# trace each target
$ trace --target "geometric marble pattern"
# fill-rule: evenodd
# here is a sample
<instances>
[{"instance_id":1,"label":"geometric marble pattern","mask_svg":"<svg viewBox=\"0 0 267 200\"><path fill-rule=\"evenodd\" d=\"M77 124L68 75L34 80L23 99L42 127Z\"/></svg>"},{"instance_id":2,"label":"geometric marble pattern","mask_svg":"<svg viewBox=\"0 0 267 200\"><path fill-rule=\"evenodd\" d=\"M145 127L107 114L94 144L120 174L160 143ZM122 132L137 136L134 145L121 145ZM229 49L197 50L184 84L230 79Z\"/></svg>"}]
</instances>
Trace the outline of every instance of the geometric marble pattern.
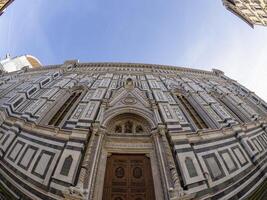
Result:
<instances>
[{"instance_id":1,"label":"geometric marble pattern","mask_svg":"<svg viewBox=\"0 0 267 200\"><path fill-rule=\"evenodd\" d=\"M59 65L54 65L36 69L30 69L0 75L0 186L17 199L93 199L100 200L104 197L108 199L130 198L145 199L145 194L149 194L152 199L238 199L247 197L267 178L267 105L265 101L237 82L228 77L221 71L215 69L208 71L179 67L147 64L121 63L80 63L74 59ZM122 167L115 171L117 165Z\"/></svg>"}]
</instances>

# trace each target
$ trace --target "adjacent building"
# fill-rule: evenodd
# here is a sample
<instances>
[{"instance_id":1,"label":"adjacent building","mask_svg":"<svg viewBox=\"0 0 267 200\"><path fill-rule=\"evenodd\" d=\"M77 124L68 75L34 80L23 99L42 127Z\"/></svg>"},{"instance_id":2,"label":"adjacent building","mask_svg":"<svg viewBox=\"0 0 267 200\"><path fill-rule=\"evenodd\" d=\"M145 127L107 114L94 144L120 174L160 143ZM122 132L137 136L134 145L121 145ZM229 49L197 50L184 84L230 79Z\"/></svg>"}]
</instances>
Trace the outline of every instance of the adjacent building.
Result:
<instances>
[{"instance_id":1,"label":"adjacent building","mask_svg":"<svg viewBox=\"0 0 267 200\"><path fill-rule=\"evenodd\" d=\"M3 14L5 10L14 0L0 0L0 16Z\"/></svg>"},{"instance_id":2,"label":"adjacent building","mask_svg":"<svg viewBox=\"0 0 267 200\"><path fill-rule=\"evenodd\" d=\"M4 59L0 60L0 71L7 72L11 72L20 70L23 68L38 68L42 66L41 62L35 57L31 55L26 55L15 57L13 57L13 58L8 55Z\"/></svg>"},{"instance_id":3,"label":"adjacent building","mask_svg":"<svg viewBox=\"0 0 267 200\"><path fill-rule=\"evenodd\" d=\"M223 0L223 3L226 8L234 14L239 17L249 25L253 28L255 24L256 25L260 25L267 26L267 1L265 0Z\"/></svg>"},{"instance_id":4,"label":"adjacent building","mask_svg":"<svg viewBox=\"0 0 267 200\"><path fill-rule=\"evenodd\" d=\"M232 199L246 199L266 181L267 161L267 103L245 87L225 75L222 71L216 70L208 71L179 67L149 64L119 63L80 63L76 61L68 61L61 65L54 65L4 74L0 78L0 199L20 199L125 200Z\"/></svg>"}]
</instances>

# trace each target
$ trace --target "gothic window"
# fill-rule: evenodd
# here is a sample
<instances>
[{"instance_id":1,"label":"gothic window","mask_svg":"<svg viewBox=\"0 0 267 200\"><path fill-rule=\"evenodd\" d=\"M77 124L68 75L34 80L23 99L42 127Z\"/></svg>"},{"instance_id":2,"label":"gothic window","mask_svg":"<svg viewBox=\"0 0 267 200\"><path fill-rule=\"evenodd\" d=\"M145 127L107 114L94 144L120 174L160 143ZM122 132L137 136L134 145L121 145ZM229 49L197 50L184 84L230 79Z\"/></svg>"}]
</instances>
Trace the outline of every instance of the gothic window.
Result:
<instances>
[{"instance_id":1,"label":"gothic window","mask_svg":"<svg viewBox=\"0 0 267 200\"><path fill-rule=\"evenodd\" d=\"M62 164L62 168L60 174L66 176L68 176L70 170L71 164L72 166L73 159L71 155L69 155L64 161L63 166Z\"/></svg>"},{"instance_id":2,"label":"gothic window","mask_svg":"<svg viewBox=\"0 0 267 200\"><path fill-rule=\"evenodd\" d=\"M49 122L48 125L50 125L59 126L63 119L64 119L66 115L80 96L81 94L81 92L74 92L65 102L58 111Z\"/></svg>"},{"instance_id":3,"label":"gothic window","mask_svg":"<svg viewBox=\"0 0 267 200\"><path fill-rule=\"evenodd\" d=\"M182 95L178 95L177 97L180 101L194 122L198 129L204 129L209 127L207 125L201 117L197 112L195 109L186 98L186 97Z\"/></svg>"},{"instance_id":4,"label":"gothic window","mask_svg":"<svg viewBox=\"0 0 267 200\"><path fill-rule=\"evenodd\" d=\"M186 157L185 160L186 167L188 171L189 175L191 178L197 176L197 172L192 159L188 157Z\"/></svg>"}]
</instances>

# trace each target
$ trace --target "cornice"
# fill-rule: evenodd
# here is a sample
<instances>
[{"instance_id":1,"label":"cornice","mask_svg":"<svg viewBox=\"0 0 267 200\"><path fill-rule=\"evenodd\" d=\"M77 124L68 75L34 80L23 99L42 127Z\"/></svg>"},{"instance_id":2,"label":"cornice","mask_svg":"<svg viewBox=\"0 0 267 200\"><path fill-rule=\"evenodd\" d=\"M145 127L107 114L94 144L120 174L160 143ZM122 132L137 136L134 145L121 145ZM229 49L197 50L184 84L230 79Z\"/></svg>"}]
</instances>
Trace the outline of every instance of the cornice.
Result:
<instances>
[{"instance_id":1,"label":"cornice","mask_svg":"<svg viewBox=\"0 0 267 200\"><path fill-rule=\"evenodd\" d=\"M34 122L28 122L25 120L20 118L12 117L7 115L6 112L0 110L0 118L1 116L3 122L19 128L20 129L28 132L39 137L55 140L55 139L63 141L68 141L72 139L82 141L86 141L88 136L89 136L89 132L86 130L81 130L77 129L73 130L69 130L61 129L57 127L48 126L35 124Z\"/></svg>"},{"instance_id":2,"label":"cornice","mask_svg":"<svg viewBox=\"0 0 267 200\"><path fill-rule=\"evenodd\" d=\"M186 73L190 74L203 75L218 76L219 74L223 74L223 72L219 73L217 72L220 70L212 69L212 71L184 67L168 65L153 64L133 63L113 62L97 62L83 63L67 64L65 64L69 62L67 60L64 64L60 65L50 65L42 67L43 68L28 69L26 73L39 72L45 71L53 69L60 69L65 68L71 65L74 65L76 69L77 68L121 68L120 72L121 71L129 71L124 68L140 68L145 70L139 72L143 73L147 73L149 72L156 73L162 73L157 70L164 70L173 71L177 73ZM101 71L101 69L99 69L95 71Z\"/></svg>"}]
</instances>

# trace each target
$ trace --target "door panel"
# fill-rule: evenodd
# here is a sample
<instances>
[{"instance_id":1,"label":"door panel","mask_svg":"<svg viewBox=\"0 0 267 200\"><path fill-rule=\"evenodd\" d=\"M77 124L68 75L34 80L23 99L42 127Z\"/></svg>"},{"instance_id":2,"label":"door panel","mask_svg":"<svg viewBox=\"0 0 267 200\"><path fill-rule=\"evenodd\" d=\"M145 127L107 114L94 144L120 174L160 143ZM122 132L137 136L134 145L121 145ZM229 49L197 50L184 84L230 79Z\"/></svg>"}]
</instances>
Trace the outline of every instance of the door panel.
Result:
<instances>
[{"instance_id":1,"label":"door panel","mask_svg":"<svg viewBox=\"0 0 267 200\"><path fill-rule=\"evenodd\" d=\"M118 154L114 154L108 158L107 163L104 188L103 193L103 200L153 200L155 199L154 195L154 191L152 175L151 171L150 160L144 155Z\"/></svg>"}]
</instances>

